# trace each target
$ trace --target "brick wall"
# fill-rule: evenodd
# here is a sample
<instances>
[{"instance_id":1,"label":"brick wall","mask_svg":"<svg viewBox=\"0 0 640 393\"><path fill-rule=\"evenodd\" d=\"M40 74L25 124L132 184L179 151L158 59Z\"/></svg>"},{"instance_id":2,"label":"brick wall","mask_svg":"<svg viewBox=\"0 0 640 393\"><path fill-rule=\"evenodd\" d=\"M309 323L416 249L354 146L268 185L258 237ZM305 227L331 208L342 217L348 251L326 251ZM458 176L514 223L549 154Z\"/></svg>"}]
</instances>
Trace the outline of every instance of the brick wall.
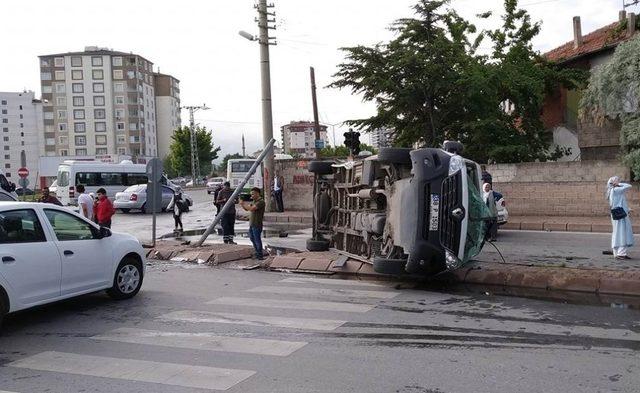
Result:
<instances>
[{"instance_id":1,"label":"brick wall","mask_svg":"<svg viewBox=\"0 0 640 393\"><path fill-rule=\"evenodd\" d=\"M604 216L608 214L609 208L604 196L607 180L612 176L617 175L624 179L630 179L630 170L616 161L579 161L571 162L505 164L490 165L487 169L493 176L494 188L505 196L509 213L515 216L553 216L557 215L570 216ZM628 193L628 201L631 206L637 206L640 202L640 193L636 187Z\"/></svg>"},{"instance_id":2,"label":"brick wall","mask_svg":"<svg viewBox=\"0 0 640 393\"><path fill-rule=\"evenodd\" d=\"M279 170L285 181L283 195L283 199L285 210L311 210L313 206L313 175L307 171L307 166L310 159L295 159L291 160L276 160L274 169Z\"/></svg>"}]
</instances>

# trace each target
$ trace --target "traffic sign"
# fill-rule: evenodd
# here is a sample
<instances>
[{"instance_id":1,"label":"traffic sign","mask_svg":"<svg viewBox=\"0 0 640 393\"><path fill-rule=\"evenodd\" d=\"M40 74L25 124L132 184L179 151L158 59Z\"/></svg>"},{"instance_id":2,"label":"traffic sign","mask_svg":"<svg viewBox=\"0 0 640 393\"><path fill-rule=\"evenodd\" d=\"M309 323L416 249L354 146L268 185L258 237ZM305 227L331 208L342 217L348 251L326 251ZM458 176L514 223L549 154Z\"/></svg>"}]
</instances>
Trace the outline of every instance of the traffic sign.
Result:
<instances>
[{"instance_id":1,"label":"traffic sign","mask_svg":"<svg viewBox=\"0 0 640 393\"><path fill-rule=\"evenodd\" d=\"M155 182L159 182L162 177L163 168L162 161L158 158L152 158L146 165L146 172L150 181Z\"/></svg>"},{"instance_id":2,"label":"traffic sign","mask_svg":"<svg viewBox=\"0 0 640 393\"><path fill-rule=\"evenodd\" d=\"M29 171L26 167L22 167L18 169L18 175L20 178L24 178L28 177L29 173Z\"/></svg>"},{"instance_id":3,"label":"traffic sign","mask_svg":"<svg viewBox=\"0 0 640 393\"><path fill-rule=\"evenodd\" d=\"M23 191L27 188L30 183L28 179L25 177L18 180L19 185L23 188Z\"/></svg>"},{"instance_id":4,"label":"traffic sign","mask_svg":"<svg viewBox=\"0 0 640 393\"><path fill-rule=\"evenodd\" d=\"M325 146L325 141L321 139L317 139L316 141L315 139L315 145L316 149L323 149Z\"/></svg>"}]
</instances>

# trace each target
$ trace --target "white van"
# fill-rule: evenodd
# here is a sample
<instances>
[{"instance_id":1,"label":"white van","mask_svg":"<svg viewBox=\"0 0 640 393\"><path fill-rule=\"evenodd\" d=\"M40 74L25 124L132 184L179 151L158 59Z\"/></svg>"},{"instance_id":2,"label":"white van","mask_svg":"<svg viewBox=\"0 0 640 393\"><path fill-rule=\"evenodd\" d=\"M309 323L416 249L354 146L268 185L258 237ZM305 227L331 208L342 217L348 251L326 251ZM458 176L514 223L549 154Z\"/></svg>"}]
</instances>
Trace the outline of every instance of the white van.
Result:
<instances>
[{"instance_id":1,"label":"white van","mask_svg":"<svg viewBox=\"0 0 640 393\"><path fill-rule=\"evenodd\" d=\"M115 194L122 191L131 185L146 184L148 181L145 164L134 164L130 161L123 161L119 164L107 163L96 161L79 161L67 160L58 166L57 181L57 188L56 193L57 197L63 205L77 205L77 201L76 188L78 184L84 184L86 193L95 193L100 188L105 188L107 195L110 199L115 199ZM172 183L163 175L161 182L174 189L177 187Z\"/></svg>"}]
</instances>

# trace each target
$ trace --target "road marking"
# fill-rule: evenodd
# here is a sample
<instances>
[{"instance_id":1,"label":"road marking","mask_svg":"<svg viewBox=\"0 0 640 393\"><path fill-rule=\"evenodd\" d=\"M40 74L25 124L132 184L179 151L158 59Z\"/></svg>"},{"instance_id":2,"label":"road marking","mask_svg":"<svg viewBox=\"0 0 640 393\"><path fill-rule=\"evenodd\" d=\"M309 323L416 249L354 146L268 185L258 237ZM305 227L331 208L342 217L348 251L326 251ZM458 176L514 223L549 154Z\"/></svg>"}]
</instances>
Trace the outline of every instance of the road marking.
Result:
<instances>
[{"instance_id":1,"label":"road marking","mask_svg":"<svg viewBox=\"0 0 640 393\"><path fill-rule=\"evenodd\" d=\"M337 297L356 297L365 298L388 299L395 297L400 293L388 291L353 290L349 289L336 289L314 288L284 287L285 286L261 286L247 290L249 292L258 292L288 295L328 296Z\"/></svg>"},{"instance_id":2,"label":"road marking","mask_svg":"<svg viewBox=\"0 0 640 393\"><path fill-rule=\"evenodd\" d=\"M214 390L226 390L255 374L255 371L229 369L190 365L138 360L85 355L52 351L47 351L8 364L5 366L55 372L136 381Z\"/></svg>"},{"instance_id":3,"label":"road marking","mask_svg":"<svg viewBox=\"0 0 640 393\"><path fill-rule=\"evenodd\" d=\"M332 302L299 301L258 298L223 297L207 302L207 304L245 306L267 308L276 308L291 309L310 310L364 313L376 307L374 305Z\"/></svg>"},{"instance_id":4,"label":"road marking","mask_svg":"<svg viewBox=\"0 0 640 393\"><path fill-rule=\"evenodd\" d=\"M307 282L322 284L341 286L359 286L372 287L391 288L393 285L387 285L379 283L366 281L356 280L323 278L301 277L289 277L291 278L286 278L279 281L285 283L309 283Z\"/></svg>"},{"instance_id":5,"label":"road marking","mask_svg":"<svg viewBox=\"0 0 640 393\"><path fill-rule=\"evenodd\" d=\"M139 344L164 346L166 347L228 352L277 356L287 356L306 345L306 342L298 342L261 339L219 336L207 333L196 333L166 332L129 328L120 328L101 335L94 336L92 339Z\"/></svg>"},{"instance_id":6,"label":"road marking","mask_svg":"<svg viewBox=\"0 0 640 393\"><path fill-rule=\"evenodd\" d=\"M347 321L303 318L291 318L242 314L184 310L162 315L158 318L191 322L214 323L219 323L256 326L279 327L329 331L334 330L345 323Z\"/></svg>"}]
</instances>

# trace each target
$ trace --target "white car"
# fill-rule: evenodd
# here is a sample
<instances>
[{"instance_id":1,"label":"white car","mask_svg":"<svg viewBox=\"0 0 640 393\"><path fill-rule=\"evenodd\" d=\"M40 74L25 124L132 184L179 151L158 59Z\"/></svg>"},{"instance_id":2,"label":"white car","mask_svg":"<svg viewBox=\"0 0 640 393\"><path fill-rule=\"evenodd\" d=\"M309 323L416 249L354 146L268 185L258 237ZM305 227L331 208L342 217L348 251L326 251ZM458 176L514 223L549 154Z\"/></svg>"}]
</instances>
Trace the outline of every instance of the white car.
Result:
<instances>
[{"instance_id":1,"label":"white car","mask_svg":"<svg viewBox=\"0 0 640 393\"><path fill-rule=\"evenodd\" d=\"M114 299L126 299L135 296L141 287L145 271L145 253L139 241L129 234L112 233L108 228L102 228L65 208L49 204L17 202L7 202L0 205L0 325L5 314L44 304L93 292L104 290Z\"/></svg>"},{"instance_id":2,"label":"white car","mask_svg":"<svg viewBox=\"0 0 640 393\"><path fill-rule=\"evenodd\" d=\"M207 194L209 194L214 193L216 188L218 187L222 187L224 182L227 180L223 177L215 177L211 179L210 178L206 185L207 187Z\"/></svg>"}]
</instances>

